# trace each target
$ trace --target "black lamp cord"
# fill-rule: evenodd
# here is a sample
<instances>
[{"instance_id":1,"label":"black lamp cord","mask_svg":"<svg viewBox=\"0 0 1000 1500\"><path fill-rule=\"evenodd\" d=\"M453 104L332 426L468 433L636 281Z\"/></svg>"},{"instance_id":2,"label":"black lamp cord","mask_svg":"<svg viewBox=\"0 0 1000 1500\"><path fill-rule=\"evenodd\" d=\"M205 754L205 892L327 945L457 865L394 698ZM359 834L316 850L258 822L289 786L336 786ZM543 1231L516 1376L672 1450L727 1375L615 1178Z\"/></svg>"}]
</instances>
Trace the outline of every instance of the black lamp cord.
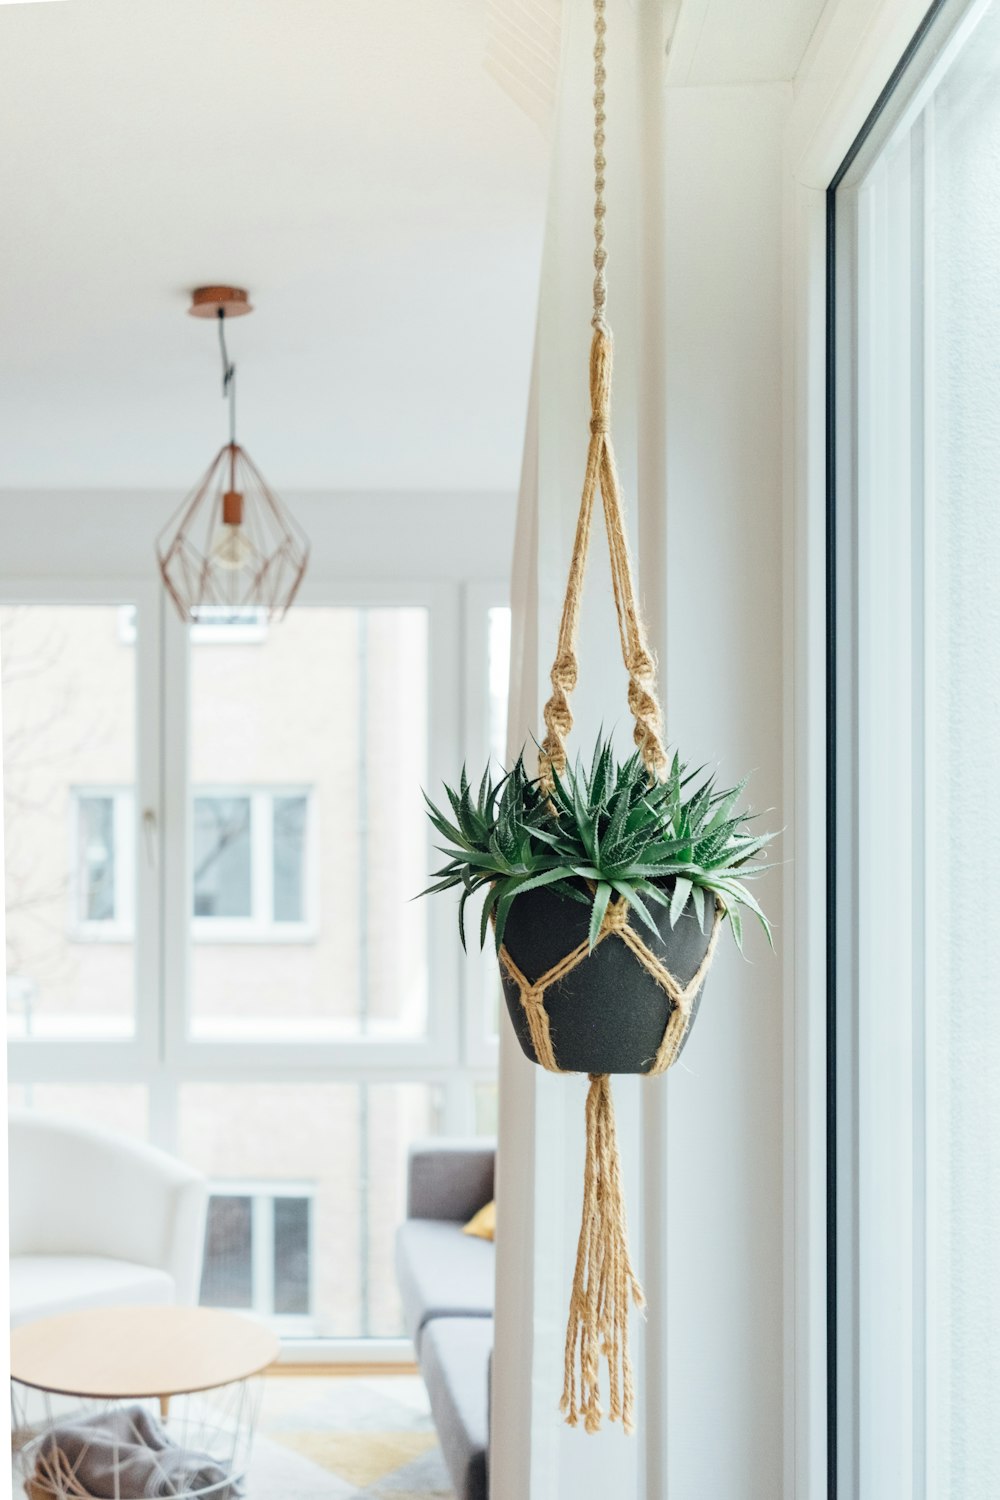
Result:
<instances>
[{"instance_id":1,"label":"black lamp cord","mask_svg":"<svg viewBox=\"0 0 1000 1500\"><path fill-rule=\"evenodd\" d=\"M224 398L228 397L229 411L230 443L235 444L236 415L235 410L236 384L236 366L229 359L224 332L225 312L224 307L219 307L217 312L220 350L223 370L222 391Z\"/></svg>"}]
</instances>

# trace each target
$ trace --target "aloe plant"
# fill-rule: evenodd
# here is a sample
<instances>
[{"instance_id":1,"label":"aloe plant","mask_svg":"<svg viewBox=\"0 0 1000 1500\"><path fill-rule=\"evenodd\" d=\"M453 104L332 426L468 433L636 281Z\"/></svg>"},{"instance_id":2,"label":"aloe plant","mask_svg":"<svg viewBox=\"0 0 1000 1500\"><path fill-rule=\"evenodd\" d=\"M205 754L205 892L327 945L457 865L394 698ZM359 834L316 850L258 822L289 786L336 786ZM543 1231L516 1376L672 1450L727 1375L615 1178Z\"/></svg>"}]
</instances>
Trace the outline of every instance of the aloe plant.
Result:
<instances>
[{"instance_id":1,"label":"aloe plant","mask_svg":"<svg viewBox=\"0 0 1000 1500\"><path fill-rule=\"evenodd\" d=\"M466 945L465 910L469 898L486 888L480 926L481 946L492 918L497 950L501 946L511 905L520 896L544 886L590 907L589 944L594 946L610 899L623 896L646 926L657 932L650 905L667 906L672 927L691 900L702 931L718 902L742 951L742 907L752 912L772 942L771 924L744 882L768 868L755 860L775 835L751 832L752 813L736 809L747 783L719 791L714 777L688 771L675 753L667 778L652 782L638 754L618 764L608 740L599 737L589 772L580 762L554 777L550 791L527 772L522 758L495 782L488 767L475 794L463 769L458 788L444 787L452 815L448 818L425 796L432 826L447 843L437 846L447 860L423 895L461 887L458 916L462 944Z\"/></svg>"}]
</instances>

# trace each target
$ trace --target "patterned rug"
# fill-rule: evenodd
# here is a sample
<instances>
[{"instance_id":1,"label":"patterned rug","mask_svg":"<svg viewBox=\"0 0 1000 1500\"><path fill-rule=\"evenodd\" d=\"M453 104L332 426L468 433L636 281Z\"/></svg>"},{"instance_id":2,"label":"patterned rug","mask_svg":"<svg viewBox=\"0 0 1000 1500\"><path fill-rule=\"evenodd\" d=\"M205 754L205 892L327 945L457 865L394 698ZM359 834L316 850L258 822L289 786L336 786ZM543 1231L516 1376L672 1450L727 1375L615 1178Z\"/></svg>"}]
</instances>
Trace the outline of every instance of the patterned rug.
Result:
<instances>
[{"instance_id":1,"label":"patterned rug","mask_svg":"<svg viewBox=\"0 0 1000 1500\"><path fill-rule=\"evenodd\" d=\"M265 1379L246 1500L454 1500L449 1479L438 1447L423 1383L415 1374L359 1377L288 1375ZM15 1478L13 1500L23 1500L24 1491Z\"/></svg>"},{"instance_id":2,"label":"patterned rug","mask_svg":"<svg viewBox=\"0 0 1000 1500\"><path fill-rule=\"evenodd\" d=\"M333 1376L278 1376L266 1380L247 1500L363 1500L453 1500L450 1482L438 1448L424 1386L418 1375L390 1375L353 1378Z\"/></svg>"}]
</instances>

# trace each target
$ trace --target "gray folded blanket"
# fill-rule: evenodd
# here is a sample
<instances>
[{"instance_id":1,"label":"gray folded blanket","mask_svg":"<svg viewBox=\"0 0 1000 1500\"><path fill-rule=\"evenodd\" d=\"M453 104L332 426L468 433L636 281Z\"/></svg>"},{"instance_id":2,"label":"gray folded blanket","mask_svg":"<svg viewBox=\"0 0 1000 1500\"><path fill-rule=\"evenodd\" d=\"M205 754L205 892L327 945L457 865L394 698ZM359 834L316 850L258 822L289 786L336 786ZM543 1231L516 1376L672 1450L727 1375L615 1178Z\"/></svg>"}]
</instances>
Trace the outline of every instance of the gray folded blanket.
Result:
<instances>
[{"instance_id":1,"label":"gray folded blanket","mask_svg":"<svg viewBox=\"0 0 1000 1500\"><path fill-rule=\"evenodd\" d=\"M140 1500L205 1493L208 1500L240 1500L244 1493L242 1484L208 1454L180 1447L144 1406L134 1405L114 1408L95 1417L76 1420L52 1429L43 1436L37 1448L35 1470L27 1485L27 1494L40 1500L54 1494L98 1500Z\"/></svg>"}]
</instances>

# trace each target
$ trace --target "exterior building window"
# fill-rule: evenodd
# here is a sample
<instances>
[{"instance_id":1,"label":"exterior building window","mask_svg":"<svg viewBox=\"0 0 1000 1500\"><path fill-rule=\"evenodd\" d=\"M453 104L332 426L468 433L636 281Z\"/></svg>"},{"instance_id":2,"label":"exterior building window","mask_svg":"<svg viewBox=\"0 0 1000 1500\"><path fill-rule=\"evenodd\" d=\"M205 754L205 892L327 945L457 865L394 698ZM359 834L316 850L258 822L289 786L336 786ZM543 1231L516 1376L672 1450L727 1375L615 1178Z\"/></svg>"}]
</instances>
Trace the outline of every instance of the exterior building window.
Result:
<instances>
[{"instance_id":1,"label":"exterior building window","mask_svg":"<svg viewBox=\"0 0 1000 1500\"><path fill-rule=\"evenodd\" d=\"M134 844L133 794L130 790L118 788L75 789L72 798L72 835L74 846L71 923L77 936L88 939L126 940L131 937L133 926Z\"/></svg>"},{"instance_id":2,"label":"exterior building window","mask_svg":"<svg viewBox=\"0 0 1000 1500\"><path fill-rule=\"evenodd\" d=\"M286 938L304 940L310 936L309 866L310 796L306 790L231 790L197 791L193 798L193 912L195 937L211 941L238 941L260 937L272 941Z\"/></svg>"},{"instance_id":3,"label":"exterior building window","mask_svg":"<svg viewBox=\"0 0 1000 1500\"><path fill-rule=\"evenodd\" d=\"M281 1185L251 1184L216 1187L210 1198L200 1299L202 1305L251 1311L267 1317L306 1319L312 1317L312 1195L309 1187Z\"/></svg>"}]
</instances>

